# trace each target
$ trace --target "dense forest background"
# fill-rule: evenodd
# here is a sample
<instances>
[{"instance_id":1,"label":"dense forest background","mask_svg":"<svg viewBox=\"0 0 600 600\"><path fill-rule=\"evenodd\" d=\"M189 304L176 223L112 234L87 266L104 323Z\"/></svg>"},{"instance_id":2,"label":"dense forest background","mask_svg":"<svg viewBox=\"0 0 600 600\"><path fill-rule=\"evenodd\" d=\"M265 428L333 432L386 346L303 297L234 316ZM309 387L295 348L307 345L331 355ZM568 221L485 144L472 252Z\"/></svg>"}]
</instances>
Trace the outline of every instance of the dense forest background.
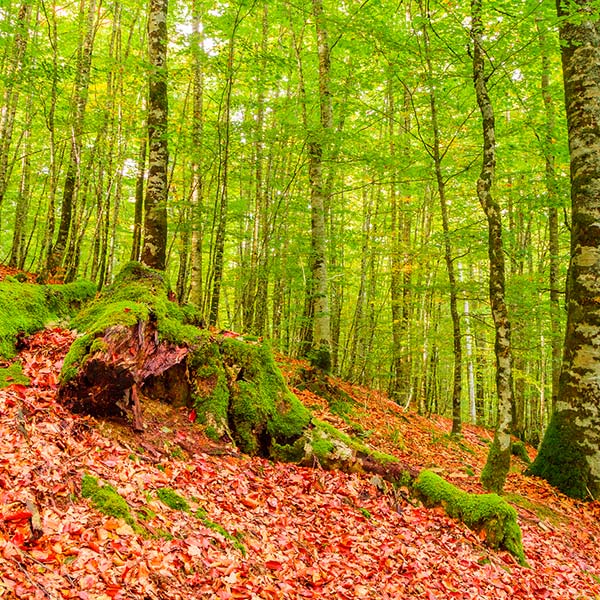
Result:
<instances>
[{"instance_id":1,"label":"dense forest background","mask_svg":"<svg viewBox=\"0 0 600 600\"><path fill-rule=\"evenodd\" d=\"M167 270L180 300L196 302L210 324L266 338L282 353L303 354L311 341L314 310L315 199L321 199L333 370L351 381L386 390L402 405L412 404L422 412L450 413L456 349L450 298L452 292L460 321L461 417L494 426L496 418L494 330L489 304L489 264L486 220L475 187L481 166L482 128L474 87L470 5L450 0L399 2L385 0L296 2L171 0L168 15L168 221ZM0 261L47 277L92 279L102 288L127 260L139 258L147 169L147 88L152 69L148 56L148 6L133 0L8 0L0 11ZM536 443L545 429L556 393L564 315L564 281L568 263L569 225L565 210L569 202L568 151L555 5L538 0L515 3L493 0L483 6L485 75L496 118L497 160L494 194L502 209L508 307L512 325L515 432Z\"/></svg>"}]
</instances>

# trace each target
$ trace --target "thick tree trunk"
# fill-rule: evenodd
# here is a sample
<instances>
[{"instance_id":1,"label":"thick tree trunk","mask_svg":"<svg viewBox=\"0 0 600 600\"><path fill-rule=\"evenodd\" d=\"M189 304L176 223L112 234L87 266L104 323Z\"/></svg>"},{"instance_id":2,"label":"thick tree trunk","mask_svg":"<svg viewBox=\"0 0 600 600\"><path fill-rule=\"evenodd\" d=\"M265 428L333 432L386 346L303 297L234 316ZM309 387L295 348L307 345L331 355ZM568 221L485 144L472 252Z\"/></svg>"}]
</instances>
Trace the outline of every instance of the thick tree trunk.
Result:
<instances>
[{"instance_id":1,"label":"thick tree trunk","mask_svg":"<svg viewBox=\"0 0 600 600\"><path fill-rule=\"evenodd\" d=\"M168 178L168 138L167 53L167 26L168 0L150 0L150 6L148 22L148 34L150 69L149 80L148 123L149 147L148 177L145 201L144 236L141 258L142 262L148 266L162 271L166 266Z\"/></svg>"},{"instance_id":2,"label":"thick tree trunk","mask_svg":"<svg viewBox=\"0 0 600 600\"><path fill-rule=\"evenodd\" d=\"M505 270L501 214L501 208L492 195L492 187L494 182L496 159L495 118L487 87L487 79L484 71L485 55L482 47L483 27L481 12L481 0L472 0L472 23L471 36L473 43L473 77L477 100L482 117L483 133L483 160L482 169L477 182L477 193L488 222L488 246L490 270L489 286L490 302L495 329L496 381L496 389L498 397L498 412L494 440L488 456L487 462L481 476L484 487L495 492L501 492L510 466L513 393L510 333L511 329L505 298Z\"/></svg>"},{"instance_id":3,"label":"thick tree trunk","mask_svg":"<svg viewBox=\"0 0 600 600\"><path fill-rule=\"evenodd\" d=\"M560 20L561 50L569 137L572 211L571 256L567 287L568 316L559 393L554 412L531 472L544 478L570 496L582 498L600 498L600 395L598 384L600 373L600 310L598 302L600 291L600 237L598 233L600 218L600 107L597 100L600 95L600 24L595 16L593 2L586 0L571 4L557 3Z\"/></svg>"}]
</instances>

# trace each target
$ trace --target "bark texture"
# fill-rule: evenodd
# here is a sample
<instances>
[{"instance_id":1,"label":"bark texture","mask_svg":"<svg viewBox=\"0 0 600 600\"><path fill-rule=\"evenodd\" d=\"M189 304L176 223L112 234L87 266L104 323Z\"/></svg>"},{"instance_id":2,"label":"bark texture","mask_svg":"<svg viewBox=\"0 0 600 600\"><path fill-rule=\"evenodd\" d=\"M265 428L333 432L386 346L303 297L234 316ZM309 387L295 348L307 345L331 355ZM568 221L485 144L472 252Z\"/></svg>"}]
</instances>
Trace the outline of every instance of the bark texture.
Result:
<instances>
[{"instance_id":1,"label":"bark texture","mask_svg":"<svg viewBox=\"0 0 600 600\"><path fill-rule=\"evenodd\" d=\"M141 259L143 263L152 268L164 270L166 266L168 176L168 139L167 52L167 24L168 0L150 0L150 6L148 22L148 34L150 66L148 108L148 120L149 149L147 190L145 200L144 238Z\"/></svg>"},{"instance_id":2,"label":"bark texture","mask_svg":"<svg viewBox=\"0 0 600 600\"><path fill-rule=\"evenodd\" d=\"M568 315L561 375L556 408L531 471L544 478L570 496L582 498L600 498L600 101L600 24L594 14L594 3L586 0L567 4L557 3L560 26L562 64L565 89L565 102L569 132L572 219L571 256L567 287Z\"/></svg>"}]
</instances>

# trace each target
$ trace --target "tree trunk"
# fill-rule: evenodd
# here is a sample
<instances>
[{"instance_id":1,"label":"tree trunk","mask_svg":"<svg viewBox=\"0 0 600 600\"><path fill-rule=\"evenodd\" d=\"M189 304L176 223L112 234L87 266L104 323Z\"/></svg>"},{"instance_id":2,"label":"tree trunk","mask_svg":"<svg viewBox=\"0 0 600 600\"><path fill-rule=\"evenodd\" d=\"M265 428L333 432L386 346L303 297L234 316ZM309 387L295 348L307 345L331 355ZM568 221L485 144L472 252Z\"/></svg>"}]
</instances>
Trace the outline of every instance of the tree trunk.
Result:
<instances>
[{"instance_id":1,"label":"tree trunk","mask_svg":"<svg viewBox=\"0 0 600 600\"><path fill-rule=\"evenodd\" d=\"M543 141L546 186L548 201L548 219L549 253L550 266L549 271L551 335L551 353L552 357L551 370L552 391L551 395L552 409L554 410L558 396L562 349L560 308L559 271L559 231L558 214L559 202L555 170L555 115L554 104L550 90L550 75L551 69L547 43L547 32L544 24L539 18L536 22L539 35L539 41L541 53L541 88L545 111L545 129Z\"/></svg>"},{"instance_id":2,"label":"tree trunk","mask_svg":"<svg viewBox=\"0 0 600 600\"><path fill-rule=\"evenodd\" d=\"M324 25L322 0L312 0L313 13L317 37L317 46L319 61L319 83L320 127L309 134L308 147L310 193L311 201L311 267L313 302L313 347L310 353L310 358L314 365L318 366L327 372L331 369L331 335L329 301L326 242L327 233L325 207L327 202L323 169L323 154L328 145L332 127L332 104L330 86L330 51L327 32Z\"/></svg>"},{"instance_id":3,"label":"tree trunk","mask_svg":"<svg viewBox=\"0 0 600 600\"><path fill-rule=\"evenodd\" d=\"M489 282L490 302L495 329L496 381L496 389L498 397L498 412L494 439L481 478L484 488L498 493L502 491L510 467L512 411L513 399L512 368L510 337L510 324L505 297L505 271L501 214L500 206L492 196L492 187L494 182L496 159L495 118L487 87L487 79L484 71L485 63L485 54L482 46L483 28L481 13L481 0L471 0L472 16L471 36L473 44L473 77L477 100L482 117L483 135L483 164L477 183L477 194L488 223L488 246L490 270Z\"/></svg>"},{"instance_id":4,"label":"tree trunk","mask_svg":"<svg viewBox=\"0 0 600 600\"><path fill-rule=\"evenodd\" d=\"M567 287L568 316L558 400L537 457L531 468L531 473L541 476L570 496L581 498L600 498L600 394L598 387L600 364L598 341L600 334L600 313L597 300L600 288L600 247L597 224L600 219L600 109L597 99L600 95L600 26L591 1L583 0L575 4L557 3L560 25L561 53L565 92L565 102L569 134L572 218L571 241L571 256Z\"/></svg>"},{"instance_id":5,"label":"tree trunk","mask_svg":"<svg viewBox=\"0 0 600 600\"><path fill-rule=\"evenodd\" d=\"M193 95L192 140L194 151L192 162L192 186L191 243L191 266L190 289L190 301L202 311L204 310L203 253L204 220L203 207L204 184L202 169L204 126L204 114L203 110L204 94L203 36L201 23L202 13L202 0L193 0L192 7L192 24L193 30L191 38L193 62Z\"/></svg>"},{"instance_id":6,"label":"tree trunk","mask_svg":"<svg viewBox=\"0 0 600 600\"><path fill-rule=\"evenodd\" d=\"M163 271L166 266L168 178L168 145L167 44L168 40L167 29L168 0L150 0L150 6L148 22L148 41L150 68L149 79L148 114L147 120L149 141L148 179L145 201L144 236L141 261L148 266Z\"/></svg>"},{"instance_id":7,"label":"tree trunk","mask_svg":"<svg viewBox=\"0 0 600 600\"><path fill-rule=\"evenodd\" d=\"M141 254L144 206L144 189L146 154L148 141L145 136L140 143L138 154L136 179L135 194L135 203L134 214L132 247L130 257L132 261L139 261Z\"/></svg>"}]
</instances>

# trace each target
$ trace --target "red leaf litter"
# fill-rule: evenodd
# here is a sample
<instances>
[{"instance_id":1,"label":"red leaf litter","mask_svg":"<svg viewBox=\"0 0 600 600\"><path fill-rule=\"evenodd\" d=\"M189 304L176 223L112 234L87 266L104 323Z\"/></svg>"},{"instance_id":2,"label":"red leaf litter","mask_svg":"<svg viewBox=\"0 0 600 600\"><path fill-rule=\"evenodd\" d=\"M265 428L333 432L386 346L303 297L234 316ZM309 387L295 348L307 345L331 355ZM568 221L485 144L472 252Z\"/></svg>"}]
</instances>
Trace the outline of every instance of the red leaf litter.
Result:
<instances>
[{"instance_id":1,"label":"red leaf litter","mask_svg":"<svg viewBox=\"0 0 600 600\"><path fill-rule=\"evenodd\" d=\"M14 386L0 391L0 598L105 600L110 599L376 599L600 599L600 505L570 501L541 481L523 476L519 461L507 485L508 500L516 502L529 568L519 566L510 554L488 550L477 535L439 510L431 510L409 503L400 491L384 489L368 476L325 471L241 456L230 446L212 444L189 418L189 410L168 409L162 416L144 415L148 430L138 437L117 425L71 414L55 402L58 373L73 336L68 332L52 328L33 336L20 358L32 383L23 390ZM419 466L432 467L465 490L481 492L477 476L485 460L489 431L468 426L460 444L446 437L450 422L439 417L429 419L404 411L380 394L347 386L356 403L354 420L372 431L366 442ZM146 531L141 535L123 520L101 514L81 493L81 480L87 473L116 488ZM190 512L172 510L157 499L157 489L170 487L190 503ZM351 425L326 412L324 400L300 391L300 397L332 423L350 432ZM43 533L34 536L34 511L38 511Z\"/></svg>"}]
</instances>

